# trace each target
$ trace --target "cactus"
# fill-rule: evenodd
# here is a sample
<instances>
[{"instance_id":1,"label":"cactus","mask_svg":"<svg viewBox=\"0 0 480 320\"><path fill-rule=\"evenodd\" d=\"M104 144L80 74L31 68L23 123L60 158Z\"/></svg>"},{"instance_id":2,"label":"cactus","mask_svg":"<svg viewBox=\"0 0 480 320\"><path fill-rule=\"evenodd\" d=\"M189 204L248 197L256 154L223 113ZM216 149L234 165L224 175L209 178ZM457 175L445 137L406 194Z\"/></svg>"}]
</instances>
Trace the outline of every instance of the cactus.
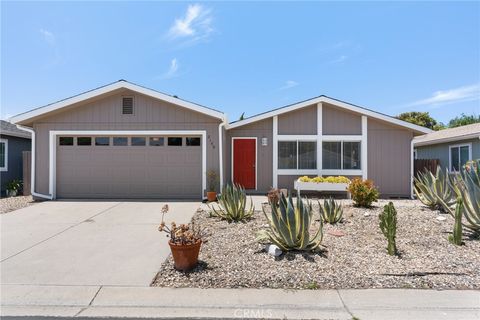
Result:
<instances>
[{"instance_id":1,"label":"cactus","mask_svg":"<svg viewBox=\"0 0 480 320\"><path fill-rule=\"evenodd\" d=\"M343 216L343 209L341 205L337 204L337 202L332 198L324 200L324 204L323 208L320 203L321 202L318 202L319 210L321 217L323 220L323 222L326 222L330 224L334 224L341 221Z\"/></svg>"},{"instance_id":2,"label":"cactus","mask_svg":"<svg viewBox=\"0 0 480 320\"><path fill-rule=\"evenodd\" d=\"M237 184L232 185L228 184L223 189L221 195L217 196L220 207L217 211L214 206L208 207L212 210L211 214L214 216L219 217L229 222L233 222L244 221L252 217L254 212L254 208L252 200L250 198L250 206L248 210L246 209L247 199L246 193L244 188Z\"/></svg>"},{"instance_id":3,"label":"cactus","mask_svg":"<svg viewBox=\"0 0 480 320\"><path fill-rule=\"evenodd\" d=\"M464 220L463 225L475 233L480 233L480 159L469 162L462 168L461 172L450 179L450 185L456 194L462 201L462 208ZM456 208L448 207L447 203L442 205L451 215L455 217Z\"/></svg>"},{"instance_id":4,"label":"cactus","mask_svg":"<svg viewBox=\"0 0 480 320\"><path fill-rule=\"evenodd\" d=\"M455 214L455 221L454 226L453 233L454 234L449 237L450 242L456 245L461 245L462 243L462 221L463 203L462 199L458 198L456 203Z\"/></svg>"},{"instance_id":5,"label":"cactus","mask_svg":"<svg viewBox=\"0 0 480 320\"><path fill-rule=\"evenodd\" d=\"M387 239L388 243L387 250L389 255L396 255L397 251L395 237L396 239L397 214L394 206L392 202L389 202L388 205L385 205L383 211L379 216L380 223L379 223L381 231Z\"/></svg>"},{"instance_id":6,"label":"cactus","mask_svg":"<svg viewBox=\"0 0 480 320\"><path fill-rule=\"evenodd\" d=\"M267 214L264 209L263 211L269 223L269 228L259 233L258 239L266 239L277 246L283 251L295 250L306 251L314 251L320 246L323 238L323 224L321 220L317 231L313 234L310 233L311 223L315 221L312 217L313 213L311 203L305 204L303 200L298 198L294 206L291 193L287 199L282 193L278 205L273 202L270 204L271 208L271 214Z\"/></svg>"},{"instance_id":7,"label":"cactus","mask_svg":"<svg viewBox=\"0 0 480 320\"><path fill-rule=\"evenodd\" d=\"M449 210L455 202L455 194L449 182L449 175L448 170L443 171L439 165L435 175L430 171L426 171L423 173L419 173L415 179L414 189L418 199L424 204L432 209L437 209L449 212Z\"/></svg>"}]
</instances>

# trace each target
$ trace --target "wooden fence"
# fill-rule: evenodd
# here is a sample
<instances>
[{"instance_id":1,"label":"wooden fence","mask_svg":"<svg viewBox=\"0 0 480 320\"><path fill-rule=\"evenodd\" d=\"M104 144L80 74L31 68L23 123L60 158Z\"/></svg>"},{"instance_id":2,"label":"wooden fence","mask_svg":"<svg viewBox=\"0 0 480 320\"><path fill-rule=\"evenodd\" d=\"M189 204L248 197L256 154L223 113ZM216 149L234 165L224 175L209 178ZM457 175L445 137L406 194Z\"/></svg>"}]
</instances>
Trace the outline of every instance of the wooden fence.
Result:
<instances>
[{"instance_id":1,"label":"wooden fence","mask_svg":"<svg viewBox=\"0 0 480 320\"><path fill-rule=\"evenodd\" d=\"M31 152L29 151L24 151L22 152L23 164L23 195L27 196L32 194L31 193Z\"/></svg>"},{"instance_id":2,"label":"wooden fence","mask_svg":"<svg viewBox=\"0 0 480 320\"><path fill-rule=\"evenodd\" d=\"M437 167L440 163L440 159L415 159L414 162L414 176L418 176L417 175L418 172L422 172L426 170L430 171L434 174L436 174L437 168Z\"/></svg>"}]
</instances>

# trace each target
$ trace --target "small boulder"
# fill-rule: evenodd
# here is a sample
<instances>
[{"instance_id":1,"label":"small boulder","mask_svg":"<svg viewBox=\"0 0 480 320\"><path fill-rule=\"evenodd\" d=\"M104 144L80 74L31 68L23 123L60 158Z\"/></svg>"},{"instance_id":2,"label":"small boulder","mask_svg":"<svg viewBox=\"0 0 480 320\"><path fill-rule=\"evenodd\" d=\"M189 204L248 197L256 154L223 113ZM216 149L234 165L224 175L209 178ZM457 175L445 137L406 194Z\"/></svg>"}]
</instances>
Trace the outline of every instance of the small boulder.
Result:
<instances>
[{"instance_id":1,"label":"small boulder","mask_svg":"<svg viewBox=\"0 0 480 320\"><path fill-rule=\"evenodd\" d=\"M444 216L438 216L435 218L439 221L445 221L446 219L446 217Z\"/></svg>"},{"instance_id":2,"label":"small boulder","mask_svg":"<svg viewBox=\"0 0 480 320\"><path fill-rule=\"evenodd\" d=\"M266 246L266 250L268 253L269 254L276 257L280 256L283 252L282 251L277 245L271 244Z\"/></svg>"},{"instance_id":3,"label":"small boulder","mask_svg":"<svg viewBox=\"0 0 480 320\"><path fill-rule=\"evenodd\" d=\"M346 235L346 233L340 230L334 229L327 231L328 234L336 237L342 237Z\"/></svg>"}]
</instances>

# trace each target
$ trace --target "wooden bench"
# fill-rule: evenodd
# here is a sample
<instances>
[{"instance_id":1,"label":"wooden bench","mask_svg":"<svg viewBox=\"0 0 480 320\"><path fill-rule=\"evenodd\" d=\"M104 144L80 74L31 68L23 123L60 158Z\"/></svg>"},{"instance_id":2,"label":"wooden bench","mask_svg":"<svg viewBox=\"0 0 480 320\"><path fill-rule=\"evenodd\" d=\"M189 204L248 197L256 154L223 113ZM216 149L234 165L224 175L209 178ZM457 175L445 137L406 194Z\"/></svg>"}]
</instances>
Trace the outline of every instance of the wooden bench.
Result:
<instances>
[{"instance_id":1,"label":"wooden bench","mask_svg":"<svg viewBox=\"0 0 480 320\"><path fill-rule=\"evenodd\" d=\"M294 181L294 188L295 188L297 192L297 196L300 197L300 194L301 190L306 191L319 191L317 192L326 191L342 191L347 193L347 198L350 199L351 197L350 193L347 188L348 188L348 184L346 183L327 183L305 182L299 181L298 179Z\"/></svg>"}]
</instances>

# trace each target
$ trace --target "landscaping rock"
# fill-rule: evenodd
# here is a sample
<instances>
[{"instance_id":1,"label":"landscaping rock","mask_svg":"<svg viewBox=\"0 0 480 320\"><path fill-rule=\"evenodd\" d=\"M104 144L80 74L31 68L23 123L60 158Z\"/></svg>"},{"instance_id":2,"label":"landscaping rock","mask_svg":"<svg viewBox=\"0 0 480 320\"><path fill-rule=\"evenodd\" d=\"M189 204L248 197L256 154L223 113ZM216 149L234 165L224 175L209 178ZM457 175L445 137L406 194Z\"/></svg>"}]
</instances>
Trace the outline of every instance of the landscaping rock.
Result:
<instances>
[{"instance_id":1,"label":"landscaping rock","mask_svg":"<svg viewBox=\"0 0 480 320\"><path fill-rule=\"evenodd\" d=\"M436 219L440 221L445 221L447 218L444 216L437 216Z\"/></svg>"},{"instance_id":2,"label":"landscaping rock","mask_svg":"<svg viewBox=\"0 0 480 320\"><path fill-rule=\"evenodd\" d=\"M34 204L33 198L30 196L17 196L13 197L9 197L1 198L0 201L0 213L5 213L19 209Z\"/></svg>"},{"instance_id":3,"label":"landscaping rock","mask_svg":"<svg viewBox=\"0 0 480 320\"><path fill-rule=\"evenodd\" d=\"M283 252L282 251L277 245L271 244L266 246L266 250L268 253L269 254L276 257L280 256Z\"/></svg>"},{"instance_id":4,"label":"landscaping rock","mask_svg":"<svg viewBox=\"0 0 480 320\"><path fill-rule=\"evenodd\" d=\"M342 230L333 229L331 230L329 230L327 234L337 237L342 237L346 235L345 232L341 231Z\"/></svg>"}]
</instances>

